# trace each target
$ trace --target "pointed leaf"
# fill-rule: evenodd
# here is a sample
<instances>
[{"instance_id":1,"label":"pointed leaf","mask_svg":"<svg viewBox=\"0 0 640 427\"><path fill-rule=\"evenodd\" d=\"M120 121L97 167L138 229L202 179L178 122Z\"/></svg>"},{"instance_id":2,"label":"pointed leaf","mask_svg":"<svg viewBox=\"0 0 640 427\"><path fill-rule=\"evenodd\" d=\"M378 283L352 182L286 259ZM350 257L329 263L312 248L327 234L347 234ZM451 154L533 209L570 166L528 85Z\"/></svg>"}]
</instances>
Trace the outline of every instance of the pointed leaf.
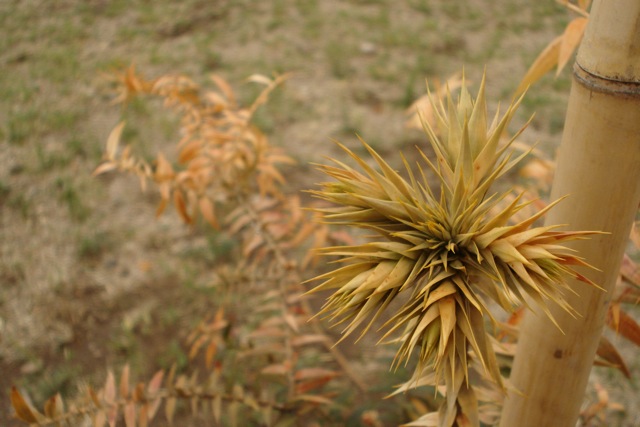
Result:
<instances>
[{"instance_id":1,"label":"pointed leaf","mask_svg":"<svg viewBox=\"0 0 640 427\"><path fill-rule=\"evenodd\" d=\"M10 399L17 416L20 420L30 423L36 423L44 418L44 417L37 412L25 399L15 386L12 386Z\"/></svg>"},{"instance_id":2,"label":"pointed leaf","mask_svg":"<svg viewBox=\"0 0 640 427\"><path fill-rule=\"evenodd\" d=\"M121 137L122 133L125 123L121 122L112 130L107 140L106 147L106 155L109 160L114 160L117 153L118 147Z\"/></svg>"},{"instance_id":3,"label":"pointed leaf","mask_svg":"<svg viewBox=\"0 0 640 427\"><path fill-rule=\"evenodd\" d=\"M106 414L103 410L99 411L93 415L93 422L92 427L104 427L107 421Z\"/></svg>"},{"instance_id":4,"label":"pointed leaf","mask_svg":"<svg viewBox=\"0 0 640 427\"><path fill-rule=\"evenodd\" d=\"M601 335L600 340L596 354L607 362L607 365L612 366L620 370L627 378L631 378L631 374L624 360L615 347L606 337L602 336Z\"/></svg>"},{"instance_id":5,"label":"pointed leaf","mask_svg":"<svg viewBox=\"0 0 640 427\"><path fill-rule=\"evenodd\" d=\"M127 403L124 409L124 415L125 423L126 427L135 427L137 426L136 419L136 411L135 404L132 402L128 402L130 403Z\"/></svg>"},{"instance_id":6,"label":"pointed leaf","mask_svg":"<svg viewBox=\"0 0 640 427\"><path fill-rule=\"evenodd\" d=\"M176 408L176 404L177 402L175 397L168 397L165 406L165 414L166 418L170 425L173 425L173 420L175 413Z\"/></svg>"},{"instance_id":7,"label":"pointed leaf","mask_svg":"<svg viewBox=\"0 0 640 427\"><path fill-rule=\"evenodd\" d=\"M539 55L529 69L522 80L515 92L514 97L516 97L523 93L526 89L541 78L545 74L553 68L557 63L563 36L561 35L554 39Z\"/></svg>"},{"instance_id":8,"label":"pointed leaf","mask_svg":"<svg viewBox=\"0 0 640 427\"><path fill-rule=\"evenodd\" d=\"M556 74L558 76L569 60L582 39L588 19L584 17L577 17L569 23L564 32L558 56L558 64Z\"/></svg>"},{"instance_id":9,"label":"pointed leaf","mask_svg":"<svg viewBox=\"0 0 640 427\"><path fill-rule=\"evenodd\" d=\"M129 395L129 377L130 371L129 364L126 364L123 369L121 374L120 383L120 396L125 399L127 399Z\"/></svg>"}]
</instances>

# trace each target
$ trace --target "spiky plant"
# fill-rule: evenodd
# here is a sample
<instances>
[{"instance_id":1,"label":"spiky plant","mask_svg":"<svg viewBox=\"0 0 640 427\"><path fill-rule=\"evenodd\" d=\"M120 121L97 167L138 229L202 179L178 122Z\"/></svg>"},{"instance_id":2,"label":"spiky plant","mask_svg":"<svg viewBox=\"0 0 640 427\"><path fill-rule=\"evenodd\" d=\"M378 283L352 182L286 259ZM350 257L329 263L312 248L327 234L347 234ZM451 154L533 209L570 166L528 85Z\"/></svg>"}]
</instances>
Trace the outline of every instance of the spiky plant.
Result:
<instances>
[{"instance_id":1,"label":"spiky plant","mask_svg":"<svg viewBox=\"0 0 640 427\"><path fill-rule=\"evenodd\" d=\"M477 415L473 415L475 398L469 384L471 363L478 364L500 389L504 387L489 333L485 327L485 317L495 322L487 303L492 300L507 311L532 301L548 315L547 303L551 301L573 313L562 295L571 290L565 280L570 277L594 284L573 269L574 265L588 265L561 242L582 238L591 232L557 231L558 226L532 227L556 202L519 224L509 223L514 214L527 205L518 198L508 204L503 200L508 193L500 194L491 189L494 182L517 164L527 153L514 158L508 148L524 127L509 142L501 143L501 136L522 99L515 101L501 118L499 112L488 126L484 78L477 97L473 101L464 84L456 103L448 94L446 104L432 100L437 124L423 123L437 160L433 162L421 151L416 174L403 156L408 178L403 178L368 144L361 142L377 164L377 169L341 144L342 149L359 165L361 172L342 162L332 159L333 165L321 165L319 169L336 180L322 184L322 190L311 192L316 196L339 206L322 209L323 217L330 222L369 230L375 233L367 243L353 246L322 248L322 254L341 257L341 267L312 279L324 281L312 291L335 289L321 311L337 323L345 323L344 338L361 326L363 335L395 299L403 301L382 327L387 331L381 341L399 332L399 346L394 364L406 363L415 349L419 349L419 358L410 384L421 385L426 377L434 385L443 386L447 401L441 409L439 425L452 426L459 412L467 413L466 419L478 426ZM433 173L437 184L434 189L428 182L425 164ZM404 292L408 297L396 298Z\"/></svg>"}]
</instances>

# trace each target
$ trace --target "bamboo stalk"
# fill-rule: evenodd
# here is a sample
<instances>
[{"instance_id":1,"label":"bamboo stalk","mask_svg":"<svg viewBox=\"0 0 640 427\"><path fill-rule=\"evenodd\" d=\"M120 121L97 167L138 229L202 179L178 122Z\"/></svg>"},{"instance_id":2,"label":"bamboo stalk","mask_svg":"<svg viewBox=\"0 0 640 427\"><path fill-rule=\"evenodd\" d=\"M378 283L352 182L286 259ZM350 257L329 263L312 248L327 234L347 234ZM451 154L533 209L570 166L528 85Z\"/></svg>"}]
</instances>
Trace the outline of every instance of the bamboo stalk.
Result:
<instances>
[{"instance_id":1,"label":"bamboo stalk","mask_svg":"<svg viewBox=\"0 0 640 427\"><path fill-rule=\"evenodd\" d=\"M586 275L604 288L605 292L589 287L578 280L571 284L578 295L567 295L567 301L583 316L575 319L556 306L550 310L564 332L559 331L544 315L527 313L522 324L519 342L511 377L512 385L523 394L510 392L506 399L500 427L572 427L576 425L593 361L632 222L640 201L640 76L640 3L636 0L595 0L589 24L576 61L566 120L551 199L570 194L569 198L551 211L547 218L547 224L568 224L572 230L604 230L610 234L568 244L602 272L584 271Z\"/></svg>"}]
</instances>

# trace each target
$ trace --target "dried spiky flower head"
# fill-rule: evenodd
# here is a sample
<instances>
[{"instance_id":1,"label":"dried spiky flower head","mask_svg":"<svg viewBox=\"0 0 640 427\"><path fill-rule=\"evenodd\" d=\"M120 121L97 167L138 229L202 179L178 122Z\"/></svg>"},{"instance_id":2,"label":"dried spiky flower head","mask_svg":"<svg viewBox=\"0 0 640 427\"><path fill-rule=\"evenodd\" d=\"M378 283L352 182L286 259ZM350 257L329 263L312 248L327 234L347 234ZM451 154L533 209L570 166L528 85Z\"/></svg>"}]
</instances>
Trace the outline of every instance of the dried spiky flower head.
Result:
<instances>
[{"instance_id":1,"label":"dried spiky flower head","mask_svg":"<svg viewBox=\"0 0 640 427\"><path fill-rule=\"evenodd\" d=\"M582 238L589 232L558 232L556 226L531 227L555 203L520 223L510 224L510 218L526 205L518 197L509 204L501 203L507 194L492 193L492 184L514 166L524 155L514 159L508 149L517 135L505 144L499 141L521 100L515 101L501 118L498 112L488 125L483 80L477 98L473 100L464 84L456 103L449 94L445 103L432 101L437 124L423 123L436 157L434 163L421 151L417 174L413 172L404 158L408 179L404 178L367 144L362 143L377 165L373 167L343 145L339 146L359 165L359 170L335 159L333 165L321 165L320 169L336 181L322 184L322 190L311 192L316 196L337 205L321 211L328 222L375 231L373 239L361 245L323 248L322 254L341 257L341 267L312 279L323 281L314 291L333 289L321 313L346 326L343 332L345 337L361 326L363 335L400 293L408 295L383 326L387 330L383 340L399 331L396 364L406 363L415 348L419 348L419 359L411 381L417 385L430 376L433 385L444 385L447 401L442 411L441 425L452 425L455 420L458 399L472 401L468 367L477 362L495 383L502 388L502 380L489 335L484 326L485 315L492 319L487 303L490 299L509 312L518 305L533 301L548 314L547 304L550 300L572 313L562 294L570 289L565 279L570 277L592 283L573 269L573 265L587 265L561 242ZM424 164L436 175L437 188L433 189L427 181Z\"/></svg>"}]
</instances>

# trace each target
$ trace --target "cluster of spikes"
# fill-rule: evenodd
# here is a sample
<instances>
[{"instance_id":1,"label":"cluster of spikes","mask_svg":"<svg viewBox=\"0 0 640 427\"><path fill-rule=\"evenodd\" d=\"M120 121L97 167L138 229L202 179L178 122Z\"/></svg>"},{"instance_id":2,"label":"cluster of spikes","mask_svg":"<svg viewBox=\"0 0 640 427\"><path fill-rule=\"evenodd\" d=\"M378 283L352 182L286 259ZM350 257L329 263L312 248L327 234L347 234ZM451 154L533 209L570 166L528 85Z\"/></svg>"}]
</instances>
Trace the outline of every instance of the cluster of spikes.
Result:
<instances>
[{"instance_id":1,"label":"cluster of spikes","mask_svg":"<svg viewBox=\"0 0 640 427\"><path fill-rule=\"evenodd\" d=\"M363 245L322 248L322 254L340 257L336 268L313 279L323 282L312 291L333 290L321 312L335 323L344 325L343 338L358 329L363 336L376 321L382 321L383 341L397 342L399 346L394 365L406 364L415 350L420 354L410 384L422 385L427 377L445 393L446 401L441 408L439 426L454 425L459 406L458 398L468 393L472 366L479 366L500 390L505 388L493 348L493 339L485 325L486 318L495 323L488 304L491 300L509 313L522 304L532 303L551 317L547 304L551 302L576 315L563 296L572 291L566 279L573 278L597 286L575 270L575 266L589 266L562 242L580 239L593 232L558 230L559 226L537 227L533 224L560 200L517 224L511 218L526 205L519 196L509 203L505 199L508 194L492 190L493 184L529 153L516 156L509 147L524 128L508 141L500 141L522 98L512 103L501 118L499 111L488 125L484 78L474 101L464 84L456 103L449 92L445 102L431 98L435 124L422 121L435 155L435 162L420 150L416 170L403 158L407 179L400 175L369 145L362 143L377 165L373 166L344 146L339 146L358 164L357 169L332 158L333 165L319 165L320 169L336 181L323 183L321 190L311 192L335 206L320 210L327 222L365 229L373 233ZM435 186L428 182L428 175L434 176ZM394 300L393 312L384 314Z\"/></svg>"}]
</instances>

